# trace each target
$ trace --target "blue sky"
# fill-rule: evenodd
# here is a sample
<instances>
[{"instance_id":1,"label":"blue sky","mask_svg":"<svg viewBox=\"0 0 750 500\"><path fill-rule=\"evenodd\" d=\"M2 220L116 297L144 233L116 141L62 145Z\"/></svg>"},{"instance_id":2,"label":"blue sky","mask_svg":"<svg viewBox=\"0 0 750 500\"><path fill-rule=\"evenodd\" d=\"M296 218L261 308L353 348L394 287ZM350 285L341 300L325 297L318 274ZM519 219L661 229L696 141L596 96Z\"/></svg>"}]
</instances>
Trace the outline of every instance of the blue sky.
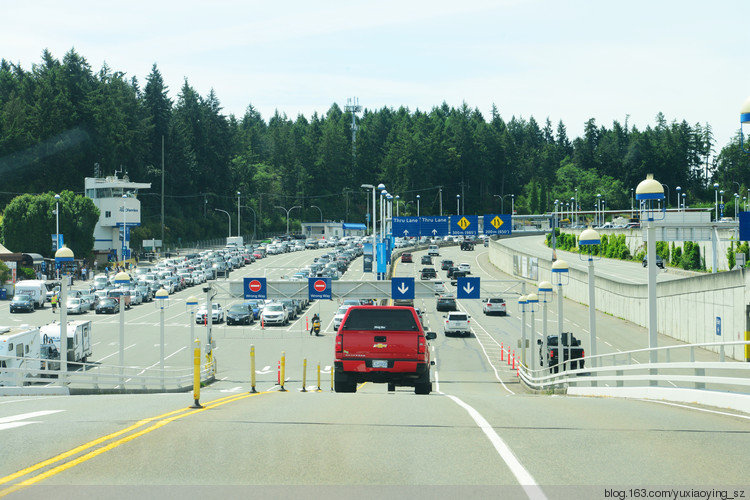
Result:
<instances>
[{"instance_id":1,"label":"blue sky","mask_svg":"<svg viewBox=\"0 0 750 500\"><path fill-rule=\"evenodd\" d=\"M105 61L113 69L137 77L143 86L153 63L157 64L175 100L185 78L204 97L213 87L226 113L241 116L250 103L267 119L277 110L291 118L326 112L334 102L342 106L355 95L364 108L403 107L427 111L443 102L456 107L465 102L488 117L493 103L507 121L513 116L564 122L571 137L580 135L589 117L609 128L615 119L644 129L661 110L667 119L712 125L719 151L737 131L740 105L750 93L746 24L750 3L742 0L692 1L631 0L627 2L543 0L321 1L159 1L103 2L69 1L3 2L2 13L7 21L0 32L0 56L29 70L47 47L59 60L73 46L97 72Z\"/></svg>"}]
</instances>

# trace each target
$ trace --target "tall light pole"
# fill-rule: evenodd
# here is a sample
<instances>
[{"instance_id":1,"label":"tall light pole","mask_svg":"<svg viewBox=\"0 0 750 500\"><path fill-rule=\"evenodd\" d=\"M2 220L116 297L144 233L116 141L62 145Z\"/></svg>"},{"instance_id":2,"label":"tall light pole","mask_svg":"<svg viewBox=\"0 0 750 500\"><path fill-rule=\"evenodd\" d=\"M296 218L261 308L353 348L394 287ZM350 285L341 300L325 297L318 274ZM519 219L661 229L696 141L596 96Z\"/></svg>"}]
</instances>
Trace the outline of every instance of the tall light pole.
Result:
<instances>
[{"instance_id":1,"label":"tall light pole","mask_svg":"<svg viewBox=\"0 0 750 500\"><path fill-rule=\"evenodd\" d=\"M715 194L715 220L717 221L719 220L718 197L718 191L719 185L718 183L714 183L713 188L714 186Z\"/></svg>"},{"instance_id":2,"label":"tall light pole","mask_svg":"<svg viewBox=\"0 0 750 500\"><path fill-rule=\"evenodd\" d=\"M395 198L396 210L396 215L397 217L400 216L399 205L400 195L397 195L393 198Z\"/></svg>"},{"instance_id":3,"label":"tall light pole","mask_svg":"<svg viewBox=\"0 0 750 500\"><path fill-rule=\"evenodd\" d=\"M315 205L312 205L309 207L318 209L320 213L320 221L322 224L323 220L322 209L319 207Z\"/></svg>"},{"instance_id":4,"label":"tall light pole","mask_svg":"<svg viewBox=\"0 0 750 500\"><path fill-rule=\"evenodd\" d=\"M597 356L596 337L596 325L595 286L595 276L594 265L596 246L601 244L601 239L597 231L589 227L581 233L579 237L579 247L581 247L583 252L587 253L588 271L589 312L590 334L590 346L591 356ZM595 367L597 362L596 357L592 361L592 366ZM579 257L583 260L583 254ZM597 260L601 258L599 255Z\"/></svg>"},{"instance_id":5,"label":"tall light pole","mask_svg":"<svg viewBox=\"0 0 750 500\"><path fill-rule=\"evenodd\" d=\"M188 356L188 367L191 367L193 363L194 357L192 346L195 339L194 331L195 323L195 315L198 304L198 300L196 296L191 296L186 299L186 309L188 310L190 319L190 324L188 344L188 350L187 348Z\"/></svg>"},{"instance_id":6,"label":"tall light pole","mask_svg":"<svg viewBox=\"0 0 750 500\"><path fill-rule=\"evenodd\" d=\"M674 189L676 189L677 200L677 204L678 212L682 211L681 210L681 188L682 187L678 186Z\"/></svg>"},{"instance_id":7,"label":"tall light pole","mask_svg":"<svg viewBox=\"0 0 750 500\"><path fill-rule=\"evenodd\" d=\"M531 368L532 372L536 370L535 363L534 349L535 341L535 312L538 312L539 302L538 295L532 292L526 296L527 306L531 314L530 333L529 338L530 336L531 356ZM525 358L527 346L524 340L523 351L524 362L525 362Z\"/></svg>"},{"instance_id":8,"label":"tall light pole","mask_svg":"<svg viewBox=\"0 0 750 500\"><path fill-rule=\"evenodd\" d=\"M558 358L559 356L558 365L560 370L564 370L564 355L562 349L563 317L563 294L562 287L568 284L569 280L569 267L567 262L561 259L557 259L551 266L551 270L553 281L557 286L558 290Z\"/></svg>"},{"instance_id":9,"label":"tall light pole","mask_svg":"<svg viewBox=\"0 0 750 500\"><path fill-rule=\"evenodd\" d=\"M719 213L721 218L725 217L724 216L724 204L723 202L724 190L720 190L719 193L720 197L720 201L719 206L720 211Z\"/></svg>"},{"instance_id":10,"label":"tall light pole","mask_svg":"<svg viewBox=\"0 0 750 500\"><path fill-rule=\"evenodd\" d=\"M119 316L120 320L119 335L119 359L121 377L124 372L125 363L124 359L125 343L124 315L125 305L125 300L123 295L124 291L124 286L130 284L130 276L125 272L121 271L115 275L115 285L119 287L122 292L118 298L119 304Z\"/></svg>"},{"instance_id":11,"label":"tall light pole","mask_svg":"<svg viewBox=\"0 0 750 500\"><path fill-rule=\"evenodd\" d=\"M165 368L165 346L164 323L164 310L169 304L169 294L164 288L160 288L156 293L154 297L155 301L155 305L159 308L160 312L160 368L161 376L160 374L162 389L164 389L164 380L165 376L164 372Z\"/></svg>"},{"instance_id":12,"label":"tall light pole","mask_svg":"<svg viewBox=\"0 0 750 500\"><path fill-rule=\"evenodd\" d=\"M665 208L669 208L670 202L670 190L669 186L663 183L661 183L664 188L665 186L667 190L667 194Z\"/></svg>"},{"instance_id":13,"label":"tall light pole","mask_svg":"<svg viewBox=\"0 0 750 500\"><path fill-rule=\"evenodd\" d=\"M649 174L646 179L639 184L636 189L636 197L641 203L641 220L647 220L647 247L648 281L649 342L650 354L650 362L655 364L658 360L657 345L657 310L656 277L657 272L656 259L656 237L654 223L657 210L656 206L658 202L664 199L663 186ZM664 213L662 209L661 219Z\"/></svg>"},{"instance_id":14,"label":"tall light pole","mask_svg":"<svg viewBox=\"0 0 750 500\"><path fill-rule=\"evenodd\" d=\"M237 193L237 237L241 236L240 223L240 196L241 194L238 190Z\"/></svg>"},{"instance_id":15,"label":"tall light pole","mask_svg":"<svg viewBox=\"0 0 750 500\"><path fill-rule=\"evenodd\" d=\"M254 240L255 239L256 229L256 213L254 209L252 207L248 206L242 206L242 208L246 208L250 210L253 214L253 235L252 239ZM192 346L192 339L190 345Z\"/></svg>"},{"instance_id":16,"label":"tall light pole","mask_svg":"<svg viewBox=\"0 0 750 500\"><path fill-rule=\"evenodd\" d=\"M55 194L56 207L55 211L56 217L56 232L55 249L56 253L61 248L60 244L59 229L59 206L60 194ZM56 268L55 272L57 279L60 279L60 271Z\"/></svg>"},{"instance_id":17,"label":"tall light pole","mask_svg":"<svg viewBox=\"0 0 750 500\"><path fill-rule=\"evenodd\" d=\"M553 285L548 281L541 281L538 286L538 295L541 295L543 306L543 336L542 343L543 347L542 352L544 353L548 352L547 340L548 334L547 304L553 291ZM541 367L544 367L544 356L542 356L540 360ZM534 344L532 341L532 349L534 349Z\"/></svg>"},{"instance_id":18,"label":"tall light pole","mask_svg":"<svg viewBox=\"0 0 750 500\"><path fill-rule=\"evenodd\" d=\"M376 186L369 184L362 184L360 188L368 189L372 189L372 208L371 217L372 229L371 233L372 239L373 265L373 269L377 277L377 250L376 227L377 229L376 220Z\"/></svg>"},{"instance_id":19,"label":"tall light pole","mask_svg":"<svg viewBox=\"0 0 750 500\"><path fill-rule=\"evenodd\" d=\"M521 344L522 348L521 353L521 363L525 368L526 364L525 356L526 354L526 344L527 340L526 335L526 325L527 295L521 295L518 299L519 310L521 313L522 333Z\"/></svg>"},{"instance_id":20,"label":"tall light pole","mask_svg":"<svg viewBox=\"0 0 750 500\"><path fill-rule=\"evenodd\" d=\"M67 247L62 247L57 250L55 254L55 261L56 267L60 269L62 279L60 287L60 329L60 369L59 380L61 385L65 386L65 375L67 371L67 355L68 351L67 340L67 283L65 283L69 266L73 264L74 260L74 254L72 250Z\"/></svg>"},{"instance_id":21,"label":"tall light pole","mask_svg":"<svg viewBox=\"0 0 750 500\"><path fill-rule=\"evenodd\" d=\"M457 194L456 196L457 206L456 215L460 215L460 194Z\"/></svg>"},{"instance_id":22,"label":"tall light pole","mask_svg":"<svg viewBox=\"0 0 750 500\"><path fill-rule=\"evenodd\" d=\"M231 216L227 211L220 209L216 208L213 210L218 211L225 213L228 217L228 237L231 237Z\"/></svg>"},{"instance_id":23,"label":"tall light pole","mask_svg":"<svg viewBox=\"0 0 750 500\"><path fill-rule=\"evenodd\" d=\"M123 238L122 249L121 256L122 254L123 268L125 265L125 255L127 235L126 212L126 203L127 195L123 193L122 197L123 201Z\"/></svg>"},{"instance_id":24,"label":"tall light pole","mask_svg":"<svg viewBox=\"0 0 750 500\"><path fill-rule=\"evenodd\" d=\"M421 216L420 215L420 195L416 195L417 205L417 217Z\"/></svg>"},{"instance_id":25,"label":"tall light pole","mask_svg":"<svg viewBox=\"0 0 750 500\"><path fill-rule=\"evenodd\" d=\"M294 206L288 209L284 207L278 206L274 207L283 210L286 214L286 221L287 225L286 234L289 235L289 216L290 212L296 208L300 210L301 206Z\"/></svg>"}]
</instances>

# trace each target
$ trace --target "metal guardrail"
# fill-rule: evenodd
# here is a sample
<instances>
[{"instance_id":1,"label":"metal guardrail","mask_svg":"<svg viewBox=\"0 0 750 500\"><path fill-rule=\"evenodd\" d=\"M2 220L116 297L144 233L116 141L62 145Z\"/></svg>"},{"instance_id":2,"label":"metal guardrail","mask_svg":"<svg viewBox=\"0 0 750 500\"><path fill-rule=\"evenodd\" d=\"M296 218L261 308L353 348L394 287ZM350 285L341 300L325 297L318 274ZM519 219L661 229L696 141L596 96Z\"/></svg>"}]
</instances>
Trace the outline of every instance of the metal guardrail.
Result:
<instances>
[{"instance_id":1,"label":"metal guardrail","mask_svg":"<svg viewBox=\"0 0 750 500\"><path fill-rule=\"evenodd\" d=\"M162 392L186 392L193 389L194 373L192 368L166 369L162 372L159 368L123 367L93 363L82 363L68 362L69 370L62 373L56 369L36 368L41 360L33 358L21 358L10 356L0 356L0 365L7 364L20 365L16 368L0 368L0 387L45 387L66 386L71 394L96 393L139 393ZM200 383L213 381L216 371L216 366L214 362L201 364Z\"/></svg>"},{"instance_id":2,"label":"metal guardrail","mask_svg":"<svg viewBox=\"0 0 750 500\"><path fill-rule=\"evenodd\" d=\"M695 350L711 346L719 346L720 350L729 345L750 345L749 341L735 341L680 345L603 354L593 357L585 358L586 367L582 368L563 370L553 374L548 367L532 370L522 364L518 369L519 378L529 387L539 391L562 389L569 387L600 387L604 385L618 387L658 387L704 389L744 394L750 394L750 363L744 363L726 359L721 353L719 361L695 361ZM654 350L657 354L657 362L640 363L633 358L637 354L651 354Z\"/></svg>"}]
</instances>

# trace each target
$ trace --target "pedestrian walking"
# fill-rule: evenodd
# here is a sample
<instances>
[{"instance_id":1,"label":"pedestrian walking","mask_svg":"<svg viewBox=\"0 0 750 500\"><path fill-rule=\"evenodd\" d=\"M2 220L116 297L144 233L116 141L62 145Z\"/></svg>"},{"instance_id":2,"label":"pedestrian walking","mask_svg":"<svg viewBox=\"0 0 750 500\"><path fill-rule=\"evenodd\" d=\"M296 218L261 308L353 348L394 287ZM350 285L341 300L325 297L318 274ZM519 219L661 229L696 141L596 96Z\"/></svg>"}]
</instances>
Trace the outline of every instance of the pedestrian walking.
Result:
<instances>
[{"instance_id":1,"label":"pedestrian walking","mask_svg":"<svg viewBox=\"0 0 750 500\"><path fill-rule=\"evenodd\" d=\"M57 298L57 294L53 294L53 295L51 299L51 304L53 313L56 313L58 299Z\"/></svg>"}]
</instances>

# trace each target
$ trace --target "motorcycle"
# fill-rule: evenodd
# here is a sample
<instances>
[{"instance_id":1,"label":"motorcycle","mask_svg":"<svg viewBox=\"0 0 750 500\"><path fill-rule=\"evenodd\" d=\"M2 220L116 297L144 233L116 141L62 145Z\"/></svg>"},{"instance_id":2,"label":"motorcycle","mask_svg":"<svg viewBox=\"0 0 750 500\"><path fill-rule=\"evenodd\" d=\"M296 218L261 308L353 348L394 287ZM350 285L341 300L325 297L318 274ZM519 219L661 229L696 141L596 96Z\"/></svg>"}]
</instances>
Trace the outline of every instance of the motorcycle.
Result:
<instances>
[{"instance_id":1,"label":"motorcycle","mask_svg":"<svg viewBox=\"0 0 750 500\"><path fill-rule=\"evenodd\" d=\"M312 330L316 336L320 335L321 324L319 319L314 319L312 323Z\"/></svg>"}]
</instances>

